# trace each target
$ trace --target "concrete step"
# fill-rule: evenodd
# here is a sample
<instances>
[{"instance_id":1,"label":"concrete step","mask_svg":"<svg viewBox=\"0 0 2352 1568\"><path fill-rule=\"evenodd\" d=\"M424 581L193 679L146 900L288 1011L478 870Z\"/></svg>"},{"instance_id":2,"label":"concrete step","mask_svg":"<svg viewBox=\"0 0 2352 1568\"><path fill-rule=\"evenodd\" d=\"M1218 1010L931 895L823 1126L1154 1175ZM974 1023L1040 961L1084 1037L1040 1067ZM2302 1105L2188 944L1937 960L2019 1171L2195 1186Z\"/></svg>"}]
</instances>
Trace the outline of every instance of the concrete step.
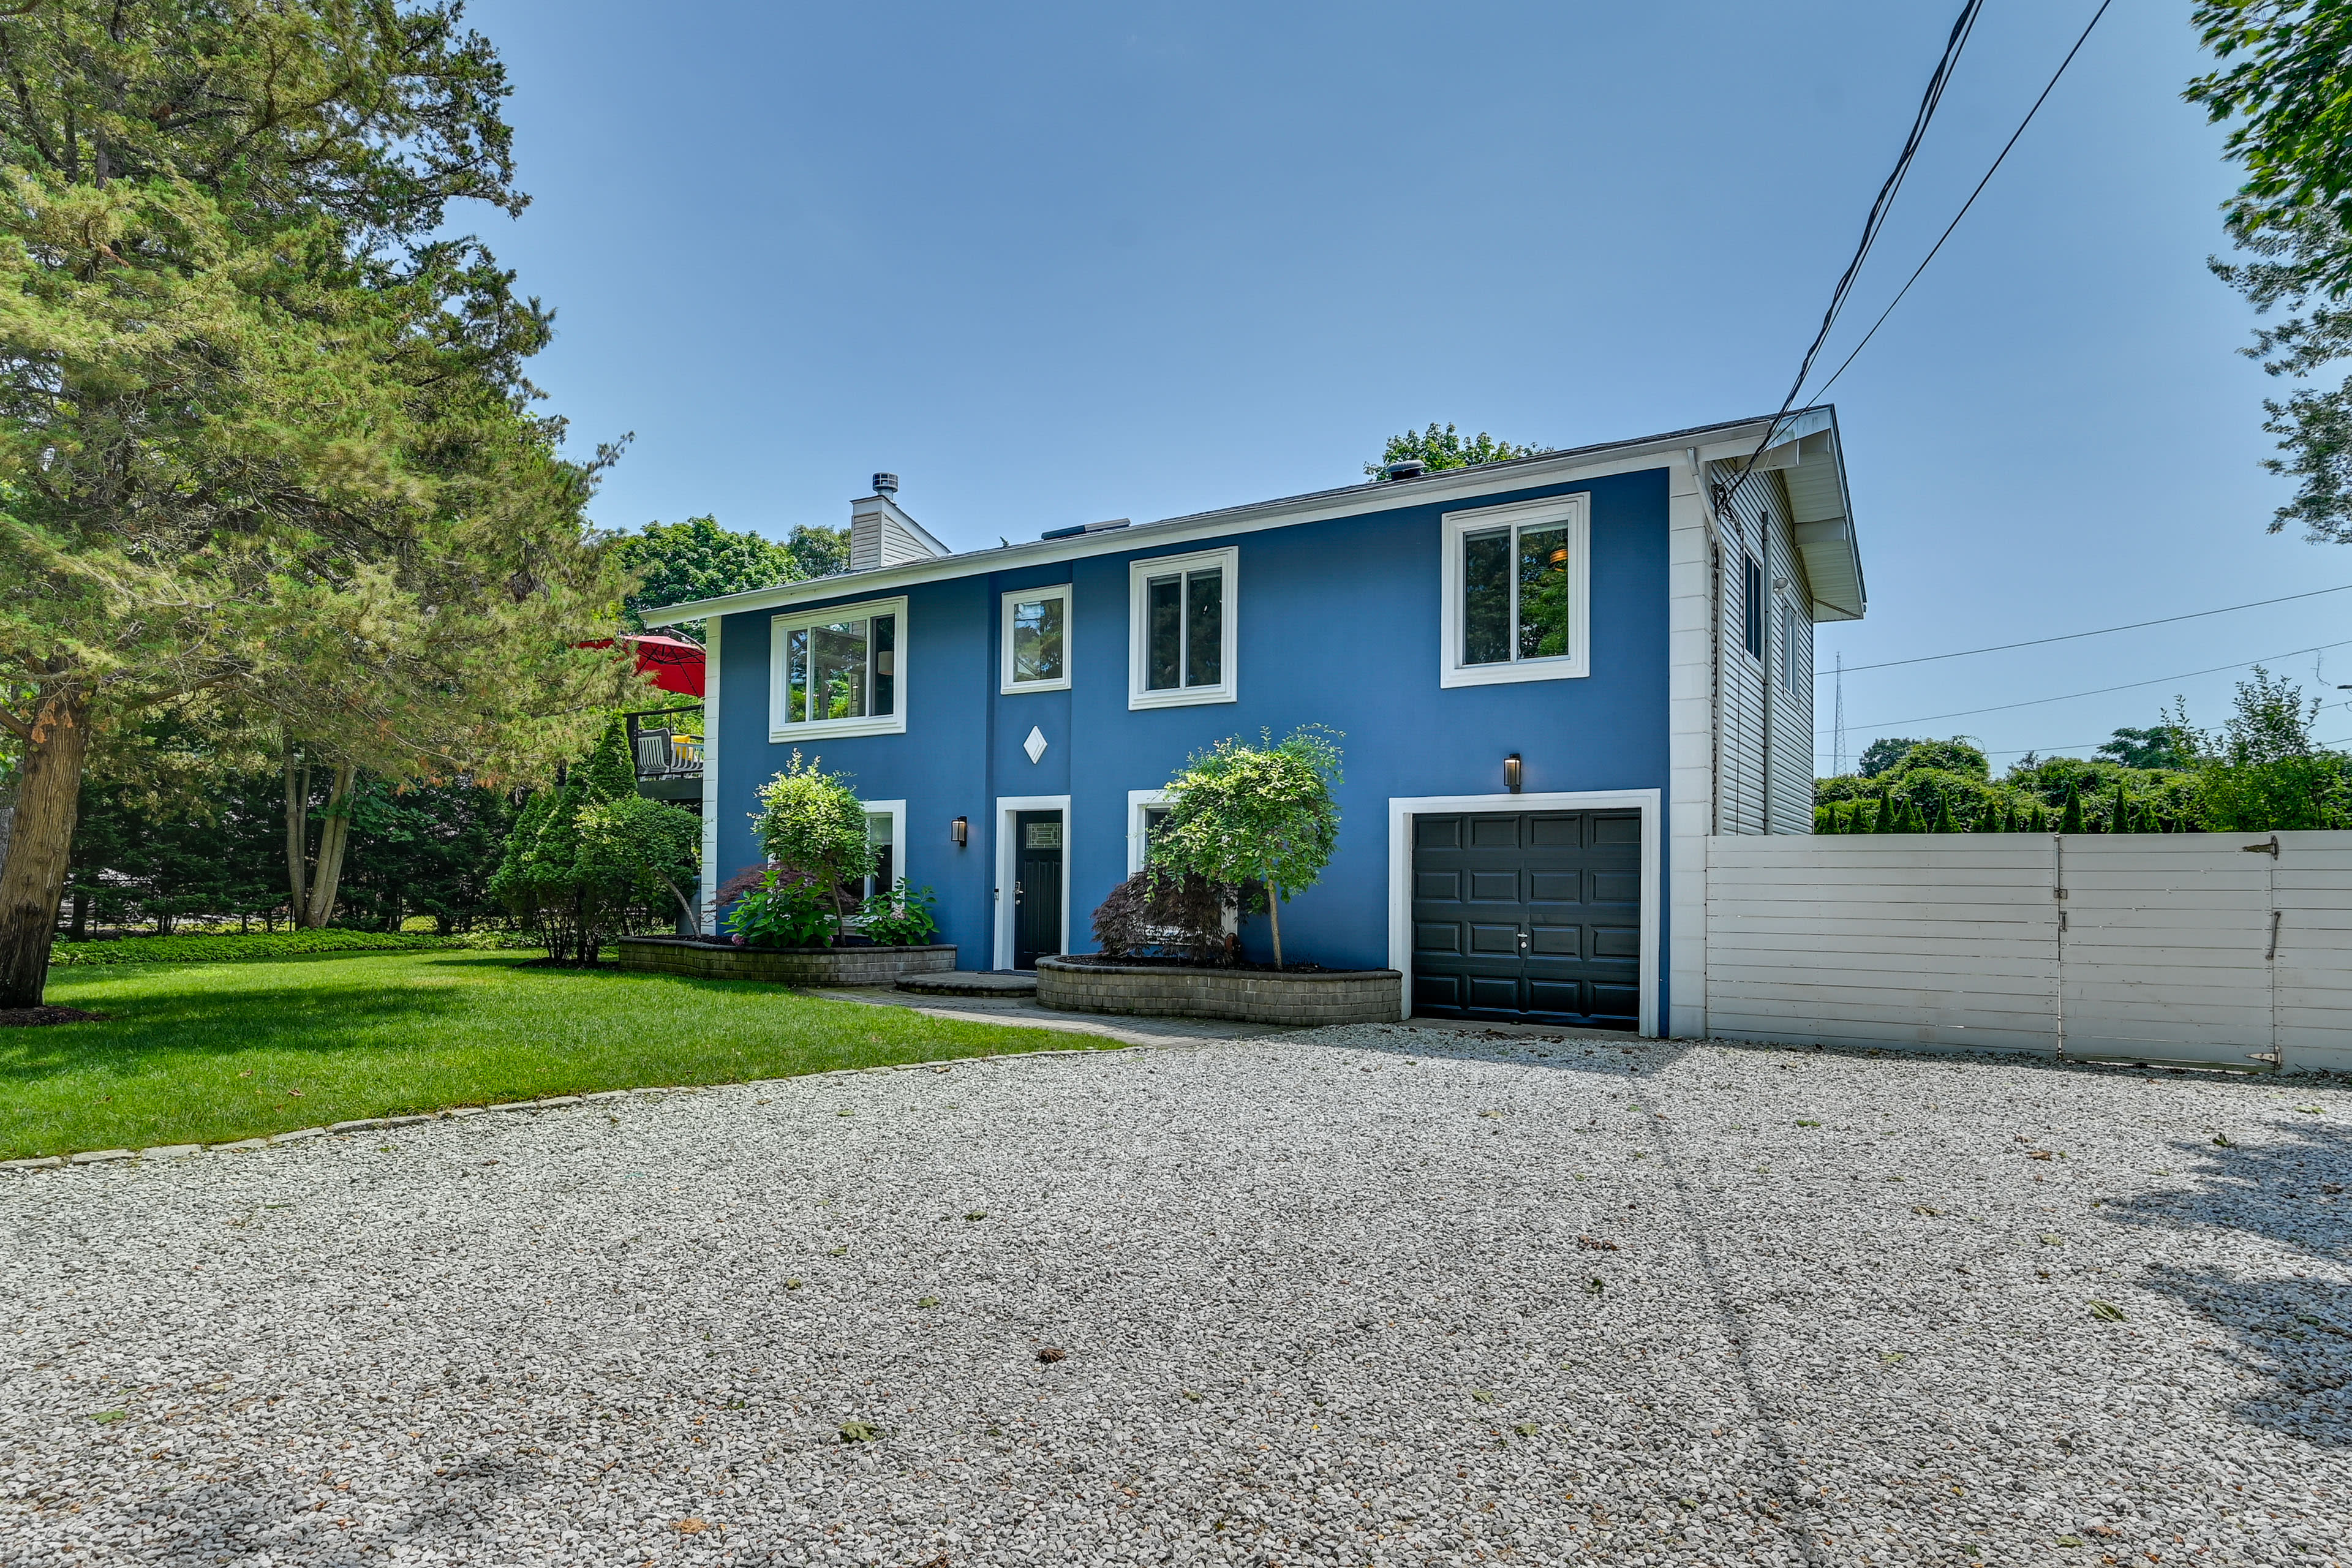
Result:
<instances>
[{"instance_id":1,"label":"concrete step","mask_svg":"<svg viewBox=\"0 0 2352 1568\"><path fill-rule=\"evenodd\" d=\"M1001 972L954 971L906 976L895 982L896 990L921 994L1010 998L1034 995L1037 988L1034 974Z\"/></svg>"}]
</instances>

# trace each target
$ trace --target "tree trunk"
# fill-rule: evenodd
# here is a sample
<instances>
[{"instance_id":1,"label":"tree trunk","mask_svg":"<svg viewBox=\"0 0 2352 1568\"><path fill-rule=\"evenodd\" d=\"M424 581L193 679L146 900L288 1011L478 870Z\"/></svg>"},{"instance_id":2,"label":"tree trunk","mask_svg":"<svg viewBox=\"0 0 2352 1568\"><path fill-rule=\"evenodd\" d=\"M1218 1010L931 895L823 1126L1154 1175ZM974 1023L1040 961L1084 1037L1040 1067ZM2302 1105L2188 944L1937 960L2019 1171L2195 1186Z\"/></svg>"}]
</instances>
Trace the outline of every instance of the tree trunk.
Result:
<instances>
[{"instance_id":1,"label":"tree trunk","mask_svg":"<svg viewBox=\"0 0 2352 1568\"><path fill-rule=\"evenodd\" d=\"M300 927L307 900L307 840L308 787L307 770L289 743L282 748L285 808L286 853L289 892L288 907L290 926Z\"/></svg>"},{"instance_id":2,"label":"tree trunk","mask_svg":"<svg viewBox=\"0 0 2352 1568\"><path fill-rule=\"evenodd\" d=\"M78 815L79 795L90 740L89 701L78 692L51 690L39 696L32 721L33 735L26 746L15 817L4 865L0 863L0 1008L40 1005Z\"/></svg>"},{"instance_id":3,"label":"tree trunk","mask_svg":"<svg viewBox=\"0 0 2352 1568\"><path fill-rule=\"evenodd\" d=\"M90 896L86 889L75 891L71 907L72 911L69 936L72 941L87 941Z\"/></svg>"},{"instance_id":4,"label":"tree trunk","mask_svg":"<svg viewBox=\"0 0 2352 1568\"><path fill-rule=\"evenodd\" d=\"M1276 967L1278 972L1284 965L1278 911L1280 900L1279 889L1269 883L1267 887L1268 906Z\"/></svg>"},{"instance_id":5,"label":"tree trunk","mask_svg":"<svg viewBox=\"0 0 2352 1568\"><path fill-rule=\"evenodd\" d=\"M333 912L349 832L349 814L355 767L344 762L336 767L325 812L310 893L310 900L303 924L310 929L323 929Z\"/></svg>"}]
</instances>

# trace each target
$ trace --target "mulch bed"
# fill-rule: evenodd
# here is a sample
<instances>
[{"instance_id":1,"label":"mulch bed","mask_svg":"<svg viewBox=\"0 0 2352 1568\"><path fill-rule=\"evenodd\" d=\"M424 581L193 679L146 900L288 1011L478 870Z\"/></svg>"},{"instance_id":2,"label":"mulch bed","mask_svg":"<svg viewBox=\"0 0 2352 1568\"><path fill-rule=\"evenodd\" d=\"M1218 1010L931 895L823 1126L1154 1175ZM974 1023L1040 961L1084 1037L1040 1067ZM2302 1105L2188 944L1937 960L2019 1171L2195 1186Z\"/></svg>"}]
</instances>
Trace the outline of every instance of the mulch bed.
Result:
<instances>
[{"instance_id":1,"label":"mulch bed","mask_svg":"<svg viewBox=\"0 0 2352 1568\"><path fill-rule=\"evenodd\" d=\"M1295 961L1286 963L1278 970L1270 963L1245 961L1215 964L1202 964L1190 960L1154 955L1109 958L1098 953L1083 954L1055 954L1056 960L1076 964L1114 964L1121 966L1163 967L1205 973L1354 973L1358 971L1339 971L1310 962Z\"/></svg>"},{"instance_id":2,"label":"mulch bed","mask_svg":"<svg viewBox=\"0 0 2352 1568\"><path fill-rule=\"evenodd\" d=\"M109 1016L68 1006L46 1005L23 1008L0 1008L0 1027L37 1026L89 1022L106 1021Z\"/></svg>"}]
</instances>

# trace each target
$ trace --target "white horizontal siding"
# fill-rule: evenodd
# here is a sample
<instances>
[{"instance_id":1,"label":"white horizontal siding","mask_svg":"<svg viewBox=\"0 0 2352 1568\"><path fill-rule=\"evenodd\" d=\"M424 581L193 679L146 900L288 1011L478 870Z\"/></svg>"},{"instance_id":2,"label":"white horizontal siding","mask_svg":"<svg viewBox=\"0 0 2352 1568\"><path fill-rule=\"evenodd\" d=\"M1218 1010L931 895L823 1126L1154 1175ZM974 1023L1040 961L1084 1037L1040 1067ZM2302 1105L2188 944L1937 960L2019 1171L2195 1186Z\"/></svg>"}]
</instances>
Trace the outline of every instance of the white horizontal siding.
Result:
<instances>
[{"instance_id":1,"label":"white horizontal siding","mask_svg":"<svg viewBox=\"0 0 2352 1568\"><path fill-rule=\"evenodd\" d=\"M2280 857L2244 852L2252 838L2234 835L1720 837L1708 840L1707 1010L1713 1033L1757 1039L2062 1050L2067 1055L2247 1066L2274 1051L2287 1070L2352 1070L2352 833L2280 834Z\"/></svg>"}]
</instances>

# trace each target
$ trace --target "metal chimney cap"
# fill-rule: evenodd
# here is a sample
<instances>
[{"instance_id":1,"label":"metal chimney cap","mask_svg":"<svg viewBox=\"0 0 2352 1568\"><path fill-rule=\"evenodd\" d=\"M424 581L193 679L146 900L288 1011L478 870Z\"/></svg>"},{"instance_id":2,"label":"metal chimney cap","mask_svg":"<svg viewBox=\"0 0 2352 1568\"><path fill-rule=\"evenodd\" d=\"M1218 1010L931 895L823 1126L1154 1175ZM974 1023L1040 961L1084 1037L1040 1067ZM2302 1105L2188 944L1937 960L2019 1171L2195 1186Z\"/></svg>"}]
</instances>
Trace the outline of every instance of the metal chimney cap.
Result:
<instances>
[{"instance_id":1,"label":"metal chimney cap","mask_svg":"<svg viewBox=\"0 0 2352 1568\"><path fill-rule=\"evenodd\" d=\"M1426 468L1425 461L1408 458L1386 464L1381 468L1381 476L1384 481L1393 481L1422 477Z\"/></svg>"},{"instance_id":2,"label":"metal chimney cap","mask_svg":"<svg viewBox=\"0 0 2352 1568\"><path fill-rule=\"evenodd\" d=\"M872 475L872 488L877 495L895 495L899 488L899 478L896 473L878 472Z\"/></svg>"}]
</instances>

